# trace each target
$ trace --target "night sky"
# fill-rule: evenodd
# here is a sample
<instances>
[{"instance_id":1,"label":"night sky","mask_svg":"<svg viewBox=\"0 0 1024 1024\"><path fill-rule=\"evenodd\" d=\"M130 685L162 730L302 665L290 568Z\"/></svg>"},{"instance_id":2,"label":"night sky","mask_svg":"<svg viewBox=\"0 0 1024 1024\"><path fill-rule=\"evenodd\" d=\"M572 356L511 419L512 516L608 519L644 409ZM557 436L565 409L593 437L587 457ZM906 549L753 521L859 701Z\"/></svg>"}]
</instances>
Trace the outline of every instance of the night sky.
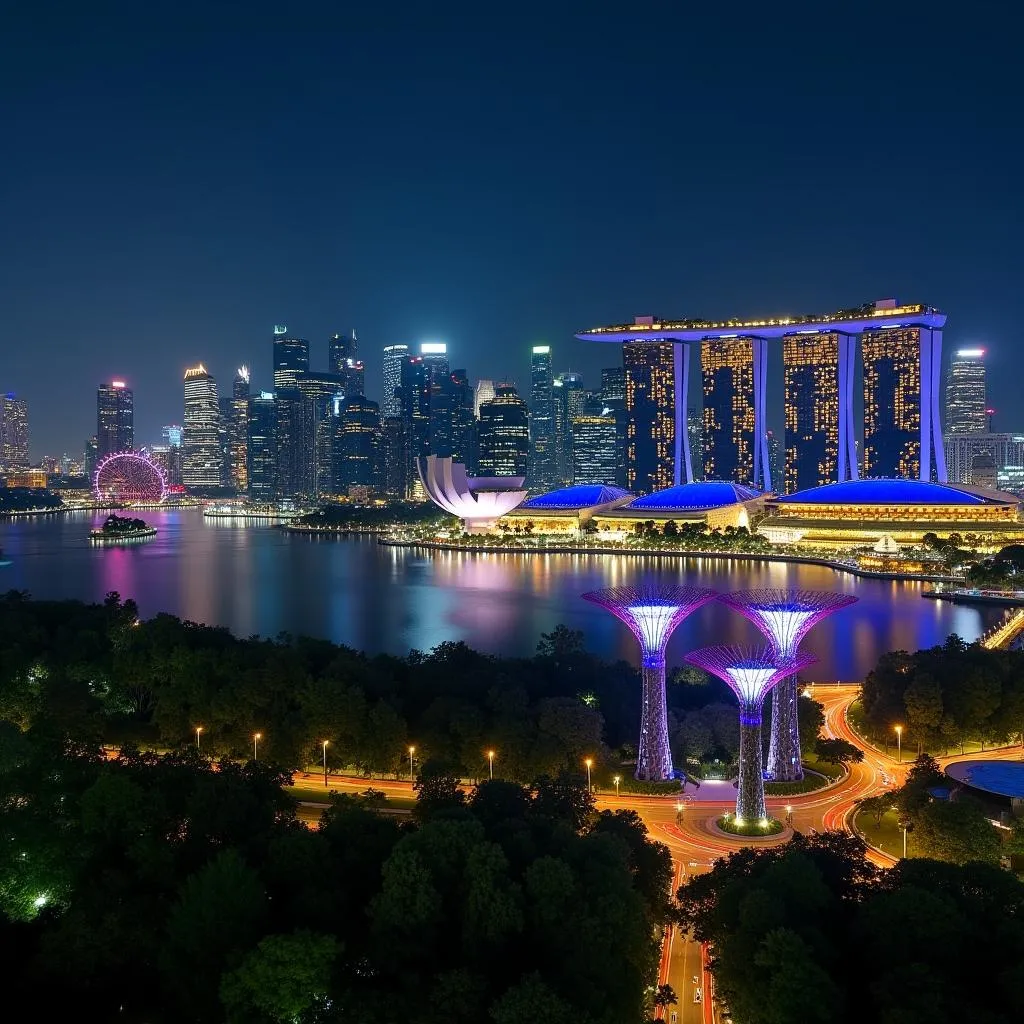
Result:
<instances>
[{"instance_id":1,"label":"night sky","mask_svg":"<svg viewBox=\"0 0 1024 1024\"><path fill-rule=\"evenodd\" d=\"M3 112L0 387L29 399L33 457L79 450L95 427L95 386L121 375L136 389L136 443L156 441L161 424L181 420L183 368L201 359L223 384L247 361L256 388L270 386L272 324L282 322L313 343L313 366L326 368L327 336L357 327L371 396L379 397L379 353L386 343L447 340L453 364L476 376L528 379L529 345L552 343L556 368L595 373L615 351L574 341L574 330L650 312L664 317L817 312L892 295L948 311L947 349L970 342L988 346L997 429L1024 429L1023 352L1018 322L1022 268L1022 85L1008 7L965 5L949 25L937 21L942 5L856 5L828 14L810 5L709 5L716 14L691 14L689 4L563 5L374 4L348 17L331 11L351 4L213 5L222 16L188 5L59 5L43 1L6 15L0 34L0 108Z\"/></svg>"}]
</instances>

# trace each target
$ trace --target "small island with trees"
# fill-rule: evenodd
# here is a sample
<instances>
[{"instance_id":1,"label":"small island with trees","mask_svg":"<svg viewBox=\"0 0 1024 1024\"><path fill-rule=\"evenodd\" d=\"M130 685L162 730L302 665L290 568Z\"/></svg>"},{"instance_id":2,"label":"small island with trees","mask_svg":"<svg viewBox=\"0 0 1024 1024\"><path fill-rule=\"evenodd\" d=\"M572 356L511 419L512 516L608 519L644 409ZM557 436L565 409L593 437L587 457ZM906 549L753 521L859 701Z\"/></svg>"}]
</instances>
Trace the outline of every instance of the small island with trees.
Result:
<instances>
[{"instance_id":1,"label":"small island with trees","mask_svg":"<svg viewBox=\"0 0 1024 1024\"><path fill-rule=\"evenodd\" d=\"M101 527L90 531L90 538L93 542L102 543L118 543L153 537L157 534L157 529L141 519L130 517L121 517L111 513L106 519Z\"/></svg>"}]
</instances>

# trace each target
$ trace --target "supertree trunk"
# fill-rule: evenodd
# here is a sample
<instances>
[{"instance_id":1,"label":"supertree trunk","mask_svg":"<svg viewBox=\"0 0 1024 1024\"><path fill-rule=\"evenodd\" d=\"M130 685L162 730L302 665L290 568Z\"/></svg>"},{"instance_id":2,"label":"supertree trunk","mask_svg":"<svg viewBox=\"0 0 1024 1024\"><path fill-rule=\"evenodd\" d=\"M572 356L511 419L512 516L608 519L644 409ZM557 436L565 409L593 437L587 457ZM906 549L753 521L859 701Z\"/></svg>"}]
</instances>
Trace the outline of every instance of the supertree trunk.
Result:
<instances>
[{"instance_id":1,"label":"supertree trunk","mask_svg":"<svg viewBox=\"0 0 1024 1024\"><path fill-rule=\"evenodd\" d=\"M642 702L640 742L636 773L636 779L647 781L664 781L673 778L673 771L668 733L666 702L666 682L664 657L645 657L642 671Z\"/></svg>"},{"instance_id":2,"label":"supertree trunk","mask_svg":"<svg viewBox=\"0 0 1024 1024\"><path fill-rule=\"evenodd\" d=\"M790 675L777 684L772 695L772 713L767 772L767 778L781 782L800 781L803 777L797 708L798 696L798 684L796 675Z\"/></svg>"},{"instance_id":3,"label":"supertree trunk","mask_svg":"<svg viewBox=\"0 0 1024 1024\"><path fill-rule=\"evenodd\" d=\"M740 738L738 787L736 805L736 817L746 822L757 821L767 817L762 764L761 707L740 708Z\"/></svg>"}]
</instances>

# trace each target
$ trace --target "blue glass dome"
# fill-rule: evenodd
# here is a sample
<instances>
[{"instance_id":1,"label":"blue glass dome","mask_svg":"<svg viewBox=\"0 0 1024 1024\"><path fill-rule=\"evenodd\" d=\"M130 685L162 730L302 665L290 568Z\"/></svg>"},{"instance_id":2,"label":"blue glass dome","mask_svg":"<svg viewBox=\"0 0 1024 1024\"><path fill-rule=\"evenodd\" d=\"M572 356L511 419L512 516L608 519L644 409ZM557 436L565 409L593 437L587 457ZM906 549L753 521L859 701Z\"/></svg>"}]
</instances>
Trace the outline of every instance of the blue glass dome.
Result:
<instances>
[{"instance_id":1,"label":"blue glass dome","mask_svg":"<svg viewBox=\"0 0 1024 1024\"><path fill-rule=\"evenodd\" d=\"M602 505L633 497L630 491L614 486L596 484L570 486L531 498L520 506L520 510L534 509L539 510L578 510Z\"/></svg>"},{"instance_id":2,"label":"blue glass dome","mask_svg":"<svg viewBox=\"0 0 1024 1024\"><path fill-rule=\"evenodd\" d=\"M760 491L728 481L700 481L670 487L636 499L626 507L631 510L670 511L694 511L717 508L751 500L763 496Z\"/></svg>"},{"instance_id":3,"label":"blue glass dome","mask_svg":"<svg viewBox=\"0 0 1024 1024\"><path fill-rule=\"evenodd\" d=\"M1006 498L981 494L969 488L920 480L877 478L827 484L775 498L781 504L903 505L955 505L978 506L1007 504Z\"/></svg>"}]
</instances>

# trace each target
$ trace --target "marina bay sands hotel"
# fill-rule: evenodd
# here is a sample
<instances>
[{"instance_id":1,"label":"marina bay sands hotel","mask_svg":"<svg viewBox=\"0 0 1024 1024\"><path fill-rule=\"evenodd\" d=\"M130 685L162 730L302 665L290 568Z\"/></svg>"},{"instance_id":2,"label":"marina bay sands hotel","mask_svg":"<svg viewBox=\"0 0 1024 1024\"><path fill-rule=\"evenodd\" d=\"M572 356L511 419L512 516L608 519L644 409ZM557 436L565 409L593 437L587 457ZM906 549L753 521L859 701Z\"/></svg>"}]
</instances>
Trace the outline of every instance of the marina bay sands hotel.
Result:
<instances>
[{"instance_id":1,"label":"marina bay sands hotel","mask_svg":"<svg viewBox=\"0 0 1024 1024\"><path fill-rule=\"evenodd\" d=\"M860 472L854 402L858 340L863 369L863 472L866 476L947 480L939 403L942 329L947 316L932 307L887 299L855 309L789 319L706 321L665 321L638 316L632 324L600 327L575 335L579 340L622 344L626 383L628 487L639 493L695 480L687 424L691 348L699 346L703 394L703 476L707 479L730 480L780 492L801 490L828 482L858 479ZM783 481L773 481L766 420L768 355L775 345L781 345L784 379L786 453Z\"/></svg>"}]
</instances>

